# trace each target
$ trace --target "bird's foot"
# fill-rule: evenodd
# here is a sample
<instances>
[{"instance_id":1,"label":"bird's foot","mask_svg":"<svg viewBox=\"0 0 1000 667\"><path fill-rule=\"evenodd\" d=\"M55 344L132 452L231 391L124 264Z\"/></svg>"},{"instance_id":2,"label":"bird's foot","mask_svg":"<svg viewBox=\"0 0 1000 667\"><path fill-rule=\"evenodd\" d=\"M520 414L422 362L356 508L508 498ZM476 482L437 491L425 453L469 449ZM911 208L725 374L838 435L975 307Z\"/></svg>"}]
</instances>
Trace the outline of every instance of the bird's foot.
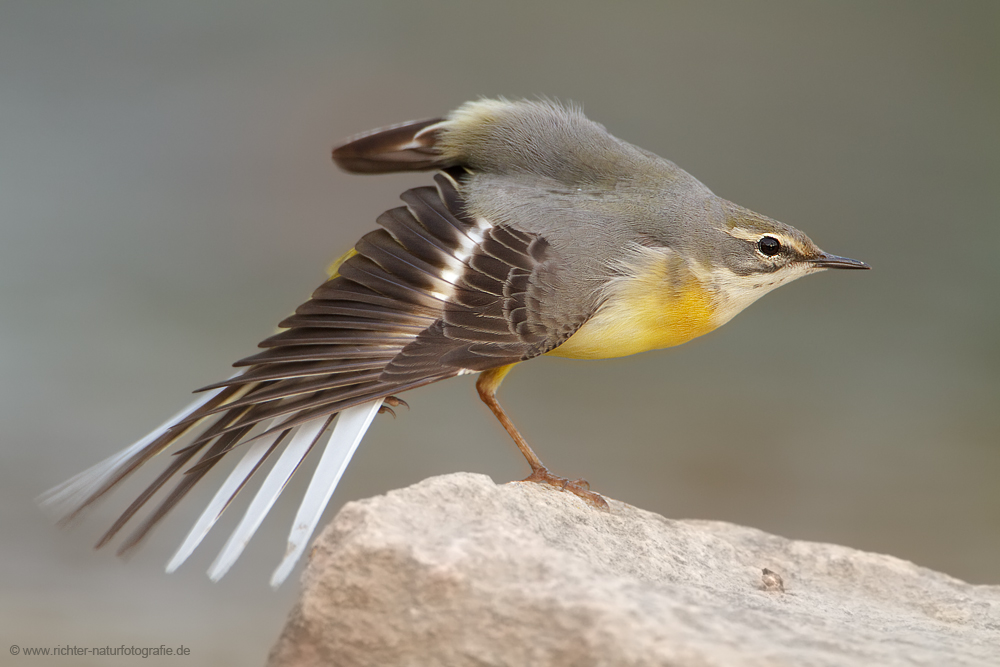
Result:
<instances>
[{"instance_id":1,"label":"bird's foot","mask_svg":"<svg viewBox=\"0 0 1000 667\"><path fill-rule=\"evenodd\" d=\"M408 404L403 400L395 396L385 396L383 400L383 405L378 409L378 414L390 413L395 418L396 414L393 408L397 407L401 405L404 407L409 408Z\"/></svg>"},{"instance_id":2,"label":"bird's foot","mask_svg":"<svg viewBox=\"0 0 1000 667\"><path fill-rule=\"evenodd\" d=\"M533 471L531 475L521 481L547 484L561 490L570 492L579 497L592 506L598 509L609 511L608 502L600 495L591 491L589 483L584 479L571 480L553 475L546 468L542 467Z\"/></svg>"}]
</instances>

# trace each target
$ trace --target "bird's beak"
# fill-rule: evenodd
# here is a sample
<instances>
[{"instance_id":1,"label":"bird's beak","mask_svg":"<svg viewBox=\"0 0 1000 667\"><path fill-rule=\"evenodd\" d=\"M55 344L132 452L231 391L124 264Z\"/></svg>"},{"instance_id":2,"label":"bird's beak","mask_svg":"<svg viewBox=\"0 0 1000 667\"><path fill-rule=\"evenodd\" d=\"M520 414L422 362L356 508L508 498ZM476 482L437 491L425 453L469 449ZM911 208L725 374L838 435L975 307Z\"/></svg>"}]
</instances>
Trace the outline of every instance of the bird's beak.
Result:
<instances>
[{"instance_id":1,"label":"bird's beak","mask_svg":"<svg viewBox=\"0 0 1000 667\"><path fill-rule=\"evenodd\" d=\"M814 266L820 268L851 269L871 269L869 265L861 261L847 258L830 254L824 252L808 261Z\"/></svg>"}]
</instances>

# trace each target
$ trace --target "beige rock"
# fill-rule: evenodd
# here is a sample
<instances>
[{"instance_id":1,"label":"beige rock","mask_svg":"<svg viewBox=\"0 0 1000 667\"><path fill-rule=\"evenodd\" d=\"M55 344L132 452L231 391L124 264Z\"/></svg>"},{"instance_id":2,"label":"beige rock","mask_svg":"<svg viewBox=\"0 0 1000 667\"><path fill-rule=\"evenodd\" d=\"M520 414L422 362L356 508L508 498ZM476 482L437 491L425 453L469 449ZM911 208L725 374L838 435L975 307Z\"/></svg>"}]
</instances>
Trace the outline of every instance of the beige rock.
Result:
<instances>
[{"instance_id":1,"label":"beige rock","mask_svg":"<svg viewBox=\"0 0 1000 667\"><path fill-rule=\"evenodd\" d=\"M609 499L610 512L597 511L570 494L527 482L497 485L483 475L451 474L345 506L318 539L302 579L302 594L268 660L271 666L448 665L790 665L928 665L1000 665L1000 587L971 585L899 559L828 544L794 541L723 522L673 520Z\"/></svg>"}]
</instances>

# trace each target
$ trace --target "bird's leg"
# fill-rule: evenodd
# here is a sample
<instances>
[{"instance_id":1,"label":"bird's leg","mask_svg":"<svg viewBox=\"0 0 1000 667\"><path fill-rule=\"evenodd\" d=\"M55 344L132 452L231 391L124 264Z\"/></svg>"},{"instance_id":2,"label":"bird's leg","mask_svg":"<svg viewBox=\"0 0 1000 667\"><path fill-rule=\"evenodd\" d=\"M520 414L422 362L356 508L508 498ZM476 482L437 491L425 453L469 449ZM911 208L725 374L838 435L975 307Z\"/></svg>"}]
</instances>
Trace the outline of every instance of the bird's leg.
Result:
<instances>
[{"instance_id":1,"label":"bird's leg","mask_svg":"<svg viewBox=\"0 0 1000 667\"><path fill-rule=\"evenodd\" d=\"M504 377L515 364L513 364L481 372L476 384L477 390L482 400L491 410L514 441L531 468L533 473L522 481L528 481L548 484L575 494L590 504L600 509L608 510L608 505L602 496L589 490L589 483L584 480L571 480L553 475L544 465L512 422L496 399L495 394Z\"/></svg>"}]
</instances>

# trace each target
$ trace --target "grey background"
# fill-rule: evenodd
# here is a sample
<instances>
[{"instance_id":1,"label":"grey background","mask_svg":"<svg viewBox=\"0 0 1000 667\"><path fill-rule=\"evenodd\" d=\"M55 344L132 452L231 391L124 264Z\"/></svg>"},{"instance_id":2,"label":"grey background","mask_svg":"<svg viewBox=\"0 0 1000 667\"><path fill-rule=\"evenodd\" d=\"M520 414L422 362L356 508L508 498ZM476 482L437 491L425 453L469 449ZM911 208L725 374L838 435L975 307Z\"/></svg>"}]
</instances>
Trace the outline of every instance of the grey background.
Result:
<instances>
[{"instance_id":1,"label":"grey background","mask_svg":"<svg viewBox=\"0 0 1000 667\"><path fill-rule=\"evenodd\" d=\"M211 481L174 513L141 551L126 562L88 547L135 491L134 485L69 530L59 530L34 506L35 495L133 441L187 403L189 390L219 379L322 281L327 262L344 252L406 188L428 182L427 176L358 177L337 172L328 149L344 137L382 124L439 115L478 95L549 96L576 101L616 135L670 158L725 198L801 228L826 250L866 260L874 271L811 276L769 295L722 329L679 348L604 363L541 359L520 367L505 382L500 398L546 462L560 474L587 477L600 492L672 517L735 521L787 536L885 552L977 583L1000 583L1000 309L998 305L1000 225L1000 5L992 2L865 2L604 3L60 3L0 2L0 418L3 426L0 471L0 626L4 645L188 645L186 664L259 665L278 633L296 591L295 579L275 594L267 586L304 485L298 479L229 576L213 586L203 574L238 517L230 516L180 572L167 577L161 568L214 489ZM527 468L464 377L407 394L412 410L376 420L326 515L345 502L460 469L486 473L500 482L525 476ZM109 664L94 658L58 658L52 664Z\"/></svg>"}]
</instances>

